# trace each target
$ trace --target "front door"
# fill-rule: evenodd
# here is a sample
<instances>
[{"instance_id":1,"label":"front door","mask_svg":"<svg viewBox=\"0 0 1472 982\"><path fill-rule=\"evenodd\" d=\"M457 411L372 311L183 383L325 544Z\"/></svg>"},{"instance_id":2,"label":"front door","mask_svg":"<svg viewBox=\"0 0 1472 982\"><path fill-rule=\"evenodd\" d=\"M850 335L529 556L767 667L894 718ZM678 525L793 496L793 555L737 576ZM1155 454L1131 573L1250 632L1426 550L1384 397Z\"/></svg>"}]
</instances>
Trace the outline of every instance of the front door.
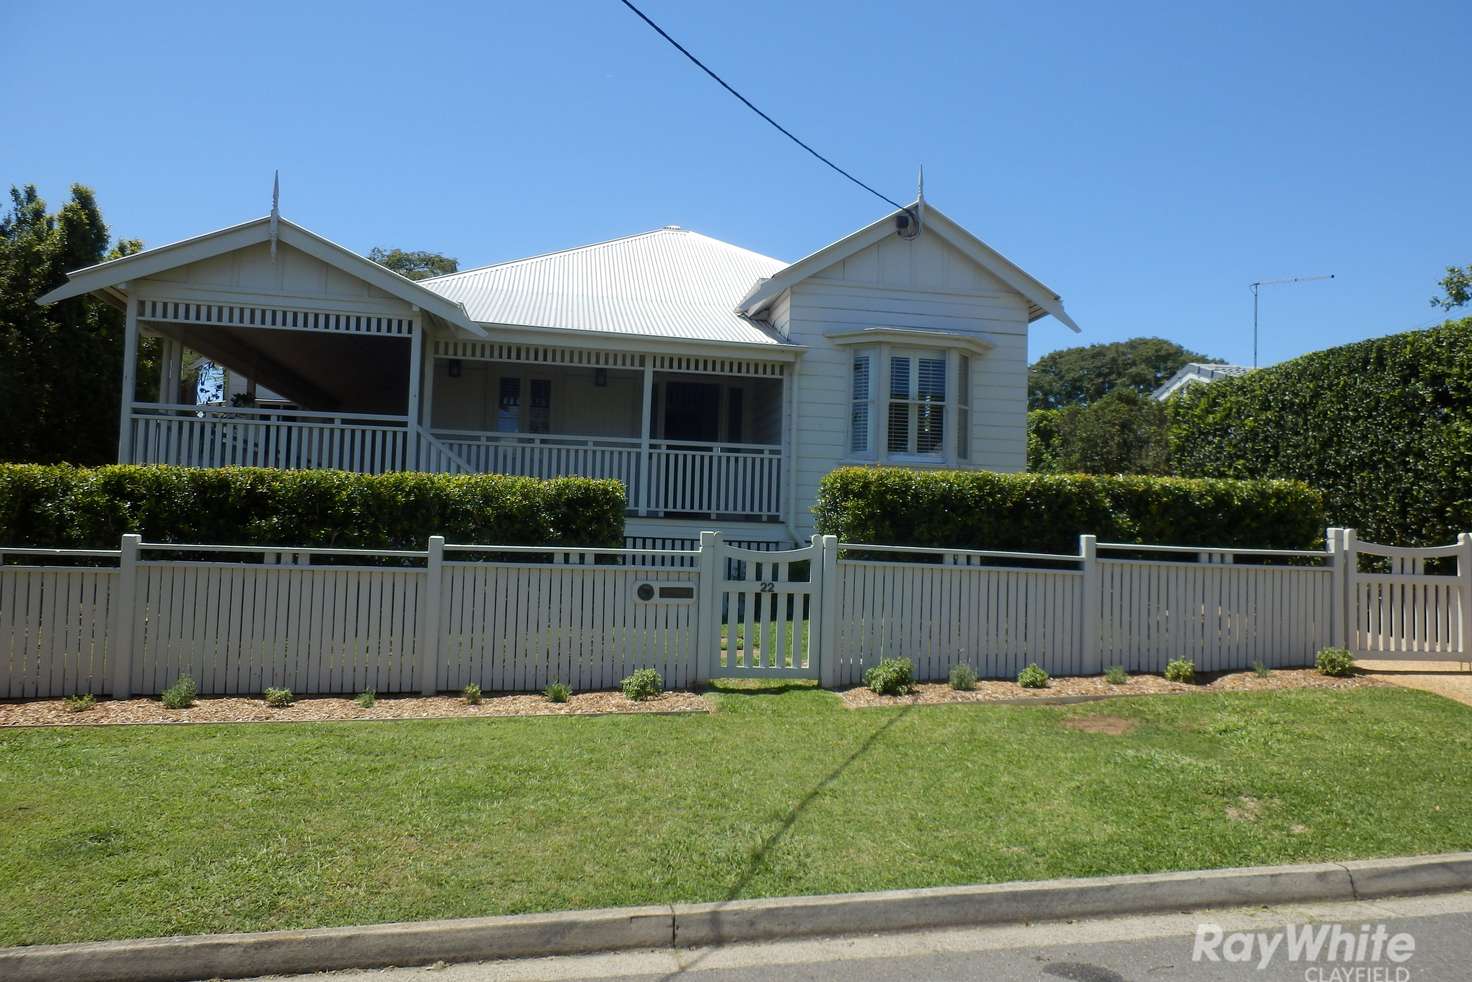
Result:
<instances>
[{"instance_id":1,"label":"front door","mask_svg":"<svg viewBox=\"0 0 1472 982\"><path fill-rule=\"evenodd\" d=\"M686 382L669 381L665 384L664 401L664 440L713 443L719 439L719 411L721 388L718 383Z\"/></svg>"}]
</instances>

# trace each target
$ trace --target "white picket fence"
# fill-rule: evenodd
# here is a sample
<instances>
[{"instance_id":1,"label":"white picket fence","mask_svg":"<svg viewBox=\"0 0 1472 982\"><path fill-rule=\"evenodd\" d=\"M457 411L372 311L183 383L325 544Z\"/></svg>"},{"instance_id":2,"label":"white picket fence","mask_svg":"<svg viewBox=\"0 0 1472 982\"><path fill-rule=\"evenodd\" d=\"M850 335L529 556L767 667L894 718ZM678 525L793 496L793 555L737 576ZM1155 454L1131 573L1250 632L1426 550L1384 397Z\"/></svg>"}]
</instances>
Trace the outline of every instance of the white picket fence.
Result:
<instances>
[{"instance_id":1,"label":"white picket fence","mask_svg":"<svg viewBox=\"0 0 1472 982\"><path fill-rule=\"evenodd\" d=\"M488 691L531 691L560 680L579 690L609 688L638 667L655 667L673 688L724 676L812 678L829 687L856 684L866 669L886 657L909 657L922 679L944 679L955 664L968 663L983 677L1011 677L1032 661L1056 675L1095 674L1116 663L1133 672L1159 672L1172 658L1190 658L1202 672L1311 664L1316 650L1333 643L1374 658L1472 661L1472 535L1454 545L1418 550L1359 542L1353 530L1329 529L1324 550L1217 549L1105 543L1083 535L1076 555L844 544L829 535L792 551L762 551L725 543L720 533L704 533L697 549L581 549L449 544L435 536L424 550L355 550L144 543L127 535L117 550L0 549L0 699L158 692L187 672L205 694L257 693L272 685L307 693L456 691L472 681Z\"/></svg>"}]
</instances>

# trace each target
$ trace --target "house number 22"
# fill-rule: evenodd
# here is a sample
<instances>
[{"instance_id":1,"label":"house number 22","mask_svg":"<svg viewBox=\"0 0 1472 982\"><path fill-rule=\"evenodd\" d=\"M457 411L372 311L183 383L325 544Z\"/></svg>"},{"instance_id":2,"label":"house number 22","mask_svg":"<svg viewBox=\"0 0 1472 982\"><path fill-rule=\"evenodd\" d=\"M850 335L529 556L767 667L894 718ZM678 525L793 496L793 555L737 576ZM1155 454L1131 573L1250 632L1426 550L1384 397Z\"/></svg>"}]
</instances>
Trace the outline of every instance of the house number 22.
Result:
<instances>
[{"instance_id":1,"label":"house number 22","mask_svg":"<svg viewBox=\"0 0 1472 982\"><path fill-rule=\"evenodd\" d=\"M760 593L775 593L775 583L771 581L764 581L760 583Z\"/></svg>"}]
</instances>

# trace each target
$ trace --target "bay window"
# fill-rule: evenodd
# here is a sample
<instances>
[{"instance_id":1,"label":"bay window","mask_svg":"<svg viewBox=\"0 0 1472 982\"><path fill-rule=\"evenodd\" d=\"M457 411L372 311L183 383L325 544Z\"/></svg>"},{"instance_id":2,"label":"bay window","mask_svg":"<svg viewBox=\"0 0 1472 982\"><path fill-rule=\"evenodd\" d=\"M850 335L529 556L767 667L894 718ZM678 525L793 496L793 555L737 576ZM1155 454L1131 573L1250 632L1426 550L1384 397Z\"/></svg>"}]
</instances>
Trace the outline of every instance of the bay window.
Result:
<instances>
[{"instance_id":1,"label":"bay window","mask_svg":"<svg viewBox=\"0 0 1472 982\"><path fill-rule=\"evenodd\" d=\"M971 424L972 352L986 349L970 339L958 343L951 335L938 335L935 348L884 342L851 347L851 360L848 450L852 457L863 460L904 462L965 463L971 460L970 432ZM920 331L904 332L904 340L919 339Z\"/></svg>"}]
</instances>

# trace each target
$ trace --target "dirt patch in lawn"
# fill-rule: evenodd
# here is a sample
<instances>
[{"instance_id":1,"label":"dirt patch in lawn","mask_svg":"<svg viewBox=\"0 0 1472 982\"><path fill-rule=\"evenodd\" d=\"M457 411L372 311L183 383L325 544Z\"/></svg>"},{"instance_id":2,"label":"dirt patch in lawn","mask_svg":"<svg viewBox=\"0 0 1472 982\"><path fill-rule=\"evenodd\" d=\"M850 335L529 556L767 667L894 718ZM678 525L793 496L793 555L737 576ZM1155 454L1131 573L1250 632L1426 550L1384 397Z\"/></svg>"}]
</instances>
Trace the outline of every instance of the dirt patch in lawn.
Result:
<instances>
[{"instance_id":1,"label":"dirt patch in lawn","mask_svg":"<svg viewBox=\"0 0 1472 982\"><path fill-rule=\"evenodd\" d=\"M1082 732L1106 734L1111 735L1123 735L1134 729L1136 725L1134 721L1112 716L1102 715L1098 716L1089 716L1071 717L1063 720L1061 725L1066 728Z\"/></svg>"},{"instance_id":2,"label":"dirt patch in lawn","mask_svg":"<svg viewBox=\"0 0 1472 982\"><path fill-rule=\"evenodd\" d=\"M1262 804L1255 798L1248 796L1240 796L1235 805L1230 805L1225 808L1226 817L1232 821L1247 822L1255 822L1262 812Z\"/></svg>"},{"instance_id":3,"label":"dirt patch in lawn","mask_svg":"<svg viewBox=\"0 0 1472 982\"><path fill-rule=\"evenodd\" d=\"M1171 682L1158 675L1132 675L1124 684L1111 684L1103 676L1055 677L1043 689L1026 689L1009 680L981 680L974 691L956 691L945 683L922 683L909 696L880 696L863 687L855 687L842 693L844 704L851 709L908 704L936 704L1069 699L1079 697L1113 697L1187 692L1260 691L1303 688L1344 689L1388 684L1375 676L1357 674L1341 678L1322 676L1312 669L1275 669L1265 678L1249 672L1201 674L1195 684Z\"/></svg>"},{"instance_id":4,"label":"dirt patch in lawn","mask_svg":"<svg viewBox=\"0 0 1472 982\"><path fill-rule=\"evenodd\" d=\"M61 699L0 702L0 726L81 725L367 720L583 715L710 712L710 704L698 694L673 690L651 699L634 702L618 691L575 693L567 703L552 703L539 693L487 694L479 705L468 705L459 695L379 697L375 705L364 708L348 697L303 697L288 707L270 708L258 697L204 697L186 710L169 710L157 698L99 699L91 709L70 713Z\"/></svg>"}]
</instances>

